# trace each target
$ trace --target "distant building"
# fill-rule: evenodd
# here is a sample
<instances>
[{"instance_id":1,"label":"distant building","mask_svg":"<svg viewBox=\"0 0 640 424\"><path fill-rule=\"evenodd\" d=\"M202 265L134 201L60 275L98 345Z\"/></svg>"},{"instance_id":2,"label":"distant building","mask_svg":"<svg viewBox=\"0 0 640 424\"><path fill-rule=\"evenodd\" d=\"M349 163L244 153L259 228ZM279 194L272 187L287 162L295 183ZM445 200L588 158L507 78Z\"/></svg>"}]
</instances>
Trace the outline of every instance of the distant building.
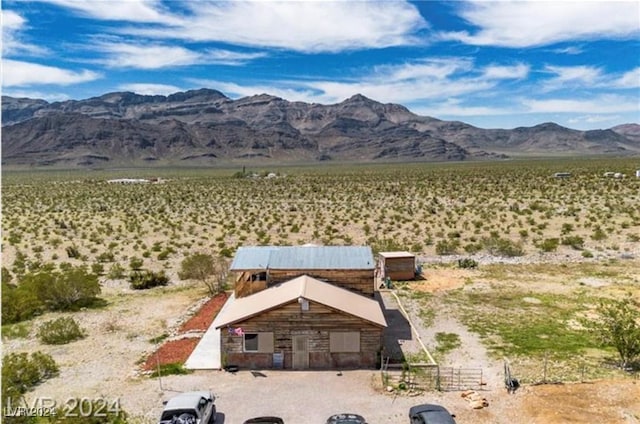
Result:
<instances>
[{"instance_id":1,"label":"distant building","mask_svg":"<svg viewBox=\"0 0 640 424\"><path fill-rule=\"evenodd\" d=\"M567 172L558 172L554 174L555 179L556 178L567 178L571 177L571 173Z\"/></svg>"}]
</instances>

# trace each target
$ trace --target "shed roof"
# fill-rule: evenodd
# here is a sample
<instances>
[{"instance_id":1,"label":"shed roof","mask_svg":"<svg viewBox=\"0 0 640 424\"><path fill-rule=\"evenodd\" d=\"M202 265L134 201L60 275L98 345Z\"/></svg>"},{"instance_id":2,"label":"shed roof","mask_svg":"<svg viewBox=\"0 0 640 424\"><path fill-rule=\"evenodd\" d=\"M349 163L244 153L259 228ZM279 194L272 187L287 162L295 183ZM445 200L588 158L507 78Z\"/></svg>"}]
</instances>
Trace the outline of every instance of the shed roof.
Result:
<instances>
[{"instance_id":1,"label":"shed roof","mask_svg":"<svg viewBox=\"0 0 640 424\"><path fill-rule=\"evenodd\" d=\"M306 275L304 275L276 285L246 297L236 299L223 310L223 316L216 317L215 326L219 328L240 322L267 311L284 305L301 298L344 312L383 327L386 327L386 322L379 303L375 300L352 292L329 283L320 281Z\"/></svg>"},{"instance_id":2,"label":"shed roof","mask_svg":"<svg viewBox=\"0 0 640 424\"><path fill-rule=\"evenodd\" d=\"M281 270L297 269L304 270L319 269L344 270L349 269L354 270L371 269L375 267L371 248L367 246L245 246L239 248L231 265L231 271L260 270L272 269Z\"/></svg>"},{"instance_id":3,"label":"shed roof","mask_svg":"<svg viewBox=\"0 0 640 424\"><path fill-rule=\"evenodd\" d=\"M415 257L415 255L411 253L404 251L394 251L392 252L379 252L378 255L385 258L411 258Z\"/></svg>"}]
</instances>

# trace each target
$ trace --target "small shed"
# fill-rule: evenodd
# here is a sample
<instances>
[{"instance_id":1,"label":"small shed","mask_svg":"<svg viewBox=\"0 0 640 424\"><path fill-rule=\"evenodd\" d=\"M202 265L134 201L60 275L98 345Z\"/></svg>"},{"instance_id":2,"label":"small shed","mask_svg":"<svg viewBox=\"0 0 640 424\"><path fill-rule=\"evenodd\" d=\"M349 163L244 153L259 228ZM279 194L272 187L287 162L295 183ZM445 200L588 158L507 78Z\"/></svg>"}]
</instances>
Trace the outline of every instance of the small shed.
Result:
<instances>
[{"instance_id":1,"label":"small shed","mask_svg":"<svg viewBox=\"0 0 640 424\"><path fill-rule=\"evenodd\" d=\"M220 312L213 325L220 330L220 341L221 351L226 363L246 368L322 369L351 368L375 368L378 364L378 353L381 349L383 329L387 326L381 306L376 300L357 294L333 284L304 275L294 279L276 284L256 293L240 298L235 298Z\"/></svg>"},{"instance_id":2,"label":"small shed","mask_svg":"<svg viewBox=\"0 0 640 424\"><path fill-rule=\"evenodd\" d=\"M395 251L393 252L380 252L378 255L379 258L378 263L380 274L383 280L388 276L391 280L402 281L415 279L416 262L415 264L415 255L405 251Z\"/></svg>"}]
</instances>

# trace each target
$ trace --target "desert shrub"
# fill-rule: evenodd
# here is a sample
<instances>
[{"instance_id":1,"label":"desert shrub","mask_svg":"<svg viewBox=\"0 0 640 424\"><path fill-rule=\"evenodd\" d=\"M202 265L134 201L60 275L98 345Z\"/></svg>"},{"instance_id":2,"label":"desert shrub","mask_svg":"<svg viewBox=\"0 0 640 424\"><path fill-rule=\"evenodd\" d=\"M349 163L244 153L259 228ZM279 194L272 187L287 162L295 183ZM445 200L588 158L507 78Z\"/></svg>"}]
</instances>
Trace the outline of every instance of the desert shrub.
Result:
<instances>
[{"instance_id":1,"label":"desert shrub","mask_svg":"<svg viewBox=\"0 0 640 424\"><path fill-rule=\"evenodd\" d=\"M77 246L73 245L71 246L67 246L65 250L69 258L78 258L81 256L79 250Z\"/></svg>"},{"instance_id":2,"label":"desert shrub","mask_svg":"<svg viewBox=\"0 0 640 424\"><path fill-rule=\"evenodd\" d=\"M129 265L132 270L137 271L141 269L143 265L144 262L143 259L138 258L136 257L132 257L129 262Z\"/></svg>"},{"instance_id":3,"label":"desert shrub","mask_svg":"<svg viewBox=\"0 0 640 424\"><path fill-rule=\"evenodd\" d=\"M71 342L85 337L85 333L74 319L70 317L61 317L54 320L48 321L41 325L38 331L38 338L44 343L57 345L70 343Z\"/></svg>"},{"instance_id":4,"label":"desert shrub","mask_svg":"<svg viewBox=\"0 0 640 424\"><path fill-rule=\"evenodd\" d=\"M562 238L561 243L563 245L567 245L577 250L581 250L584 246L584 240L582 237L578 236L568 236Z\"/></svg>"},{"instance_id":5,"label":"desert shrub","mask_svg":"<svg viewBox=\"0 0 640 424\"><path fill-rule=\"evenodd\" d=\"M119 279L124 278L125 274L125 269L118 263L114 263L109 269L108 273L107 274L107 278L112 279Z\"/></svg>"},{"instance_id":6,"label":"desert shrub","mask_svg":"<svg viewBox=\"0 0 640 424\"><path fill-rule=\"evenodd\" d=\"M110 252L104 252L97 256L97 258L96 258L98 262L114 262L115 258L113 252L108 251Z\"/></svg>"},{"instance_id":7,"label":"desert shrub","mask_svg":"<svg viewBox=\"0 0 640 424\"><path fill-rule=\"evenodd\" d=\"M101 290L97 276L91 273L88 273L85 267L72 267L72 266L59 271L43 271L26 275L20 280L19 288L27 290L35 295L43 306L49 310L68 310L91 305L96 299Z\"/></svg>"},{"instance_id":8,"label":"desert shrub","mask_svg":"<svg viewBox=\"0 0 640 424\"><path fill-rule=\"evenodd\" d=\"M464 258L458 260L458 267L464 269L473 269L478 267L478 262L470 258Z\"/></svg>"},{"instance_id":9,"label":"desert shrub","mask_svg":"<svg viewBox=\"0 0 640 424\"><path fill-rule=\"evenodd\" d=\"M16 286L3 280L2 284L1 299L2 297L1 319L4 324L10 324L29 319L42 311L43 307L35 292L29 290L23 286Z\"/></svg>"},{"instance_id":10,"label":"desert shrub","mask_svg":"<svg viewBox=\"0 0 640 424\"><path fill-rule=\"evenodd\" d=\"M163 271L158 272L148 271L141 272L139 271L133 271L129 276L129 280L131 288L137 290L147 289L160 286L165 286L169 283L169 279Z\"/></svg>"},{"instance_id":11,"label":"desert shrub","mask_svg":"<svg viewBox=\"0 0 640 424\"><path fill-rule=\"evenodd\" d=\"M104 272L104 265L101 263L95 263L91 265L91 272L97 275L102 275Z\"/></svg>"},{"instance_id":12,"label":"desert shrub","mask_svg":"<svg viewBox=\"0 0 640 424\"><path fill-rule=\"evenodd\" d=\"M18 400L22 395L40 383L58 375L59 369L53 358L49 355L38 351L39 352L33 352L30 356L26 353L12 353L4 356L2 362L1 380L2 390L2 398L4 403L9 399Z\"/></svg>"},{"instance_id":13,"label":"desert shrub","mask_svg":"<svg viewBox=\"0 0 640 424\"><path fill-rule=\"evenodd\" d=\"M515 242L511 240L494 236L483 239L483 244L485 248L489 253L493 255L507 257L512 257L521 256L525 253L521 244L522 243Z\"/></svg>"},{"instance_id":14,"label":"desert shrub","mask_svg":"<svg viewBox=\"0 0 640 424\"><path fill-rule=\"evenodd\" d=\"M178 274L180 279L196 279L204 283L208 290L210 295L214 295L223 290L224 290L229 274L229 265L227 259L221 256L217 258L204 253L197 253L185 258L181 264L181 269Z\"/></svg>"},{"instance_id":15,"label":"desert shrub","mask_svg":"<svg viewBox=\"0 0 640 424\"><path fill-rule=\"evenodd\" d=\"M469 243L464 246L464 251L470 254L473 254L478 252L482 250L482 245L478 243Z\"/></svg>"},{"instance_id":16,"label":"desert shrub","mask_svg":"<svg viewBox=\"0 0 640 424\"><path fill-rule=\"evenodd\" d=\"M601 241L606 239L607 238L607 234L599 227L596 227L594 230L593 234L591 236L592 239L596 241Z\"/></svg>"},{"instance_id":17,"label":"desert shrub","mask_svg":"<svg viewBox=\"0 0 640 424\"><path fill-rule=\"evenodd\" d=\"M559 239L557 238L547 238L549 239L545 239L539 243L538 243L537 247L544 252L551 252L556 251L559 245Z\"/></svg>"},{"instance_id":18,"label":"desert shrub","mask_svg":"<svg viewBox=\"0 0 640 424\"><path fill-rule=\"evenodd\" d=\"M13 324L2 325L1 331L2 338L11 339L17 339L21 338L23 339L28 337L30 332L30 326L26 323L17 323Z\"/></svg>"},{"instance_id":19,"label":"desert shrub","mask_svg":"<svg viewBox=\"0 0 640 424\"><path fill-rule=\"evenodd\" d=\"M436 243L435 250L437 255L451 255L456 254L460 243L458 239L442 239Z\"/></svg>"},{"instance_id":20,"label":"desert shrub","mask_svg":"<svg viewBox=\"0 0 640 424\"><path fill-rule=\"evenodd\" d=\"M584 250L581 255L585 258L593 258L593 253L587 250Z\"/></svg>"}]
</instances>

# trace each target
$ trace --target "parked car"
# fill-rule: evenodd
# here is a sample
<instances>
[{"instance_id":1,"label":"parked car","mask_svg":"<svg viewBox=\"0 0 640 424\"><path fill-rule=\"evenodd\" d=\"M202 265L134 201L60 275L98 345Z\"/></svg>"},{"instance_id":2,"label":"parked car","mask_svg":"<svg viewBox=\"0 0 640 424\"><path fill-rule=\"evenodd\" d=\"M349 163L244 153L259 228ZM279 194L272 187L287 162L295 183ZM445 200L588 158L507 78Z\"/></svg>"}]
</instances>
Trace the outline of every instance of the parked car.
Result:
<instances>
[{"instance_id":1,"label":"parked car","mask_svg":"<svg viewBox=\"0 0 640 424\"><path fill-rule=\"evenodd\" d=\"M429 404L424 404L411 407L409 412L410 424L456 424L454 419L455 415L453 415L445 408L439 405Z\"/></svg>"},{"instance_id":2,"label":"parked car","mask_svg":"<svg viewBox=\"0 0 640 424\"><path fill-rule=\"evenodd\" d=\"M172 398L166 402L160 419L160 424L209 424L215 422L216 416L215 398L212 393L205 391L197 391L195 392L188 392L182 393Z\"/></svg>"},{"instance_id":3,"label":"parked car","mask_svg":"<svg viewBox=\"0 0 640 424\"><path fill-rule=\"evenodd\" d=\"M348 413L337 414L332 416L327 419L326 424L367 424L366 420L361 416L356 414Z\"/></svg>"},{"instance_id":4,"label":"parked car","mask_svg":"<svg viewBox=\"0 0 640 424\"><path fill-rule=\"evenodd\" d=\"M284 424L284 422L282 418L270 416L266 416L264 417L260 417L252 418L247 420L242 424Z\"/></svg>"}]
</instances>

